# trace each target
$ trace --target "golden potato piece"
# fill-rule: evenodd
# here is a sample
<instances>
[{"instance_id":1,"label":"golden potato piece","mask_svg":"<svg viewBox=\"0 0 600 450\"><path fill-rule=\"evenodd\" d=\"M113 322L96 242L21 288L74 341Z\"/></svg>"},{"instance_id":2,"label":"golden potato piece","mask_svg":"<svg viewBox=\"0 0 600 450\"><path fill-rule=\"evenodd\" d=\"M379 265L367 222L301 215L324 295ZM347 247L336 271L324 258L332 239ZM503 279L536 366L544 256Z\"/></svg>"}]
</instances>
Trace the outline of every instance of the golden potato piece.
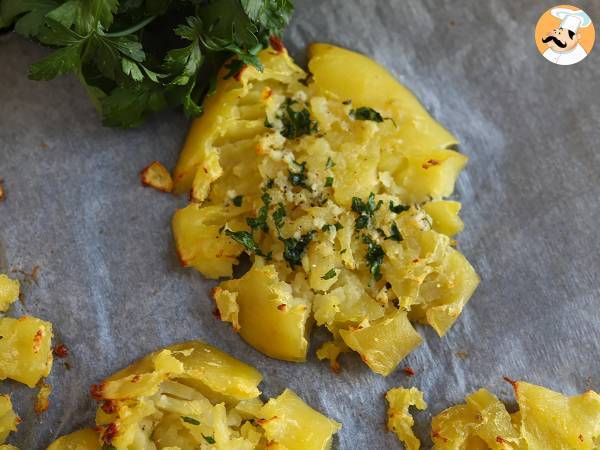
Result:
<instances>
[{"instance_id":1,"label":"golden potato piece","mask_svg":"<svg viewBox=\"0 0 600 450\"><path fill-rule=\"evenodd\" d=\"M305 300L293 296L289 285L279 280L275 267L271 265L259 267L255 264L241 279L223 282L215 289L214 294L218 305L224 296L235 296L239 310L237 322L239 326L238 332L245 341L268 356L289 361L299 362L305 360L308 346L307 335L310 312L310 304Z\"/></svg>"},{"instance_id":2,"label":"golden potato piece","mask_svg":"<svg viewBox=\"0 0 600 450\"><path fill-rule=\"evenodd\" d=\"M426 409L427 405L423 397L423 393L414 387L409 389L401 388L394 388L387 392L385 396L389 404L387 413L388 417L387 426L389 431L393 431L401 442L405 445L406 450L418 450L420 447L420 441L415 435L412 429L415 421L409 411L409 407L414 406L420 410Z\"/></svg>"},{"instance_id":3,"label":"golden potato piece","mask_svg":"<svg viewBox=\"0 0 600 450\"><path fill-rule=\"evenodd\" d=\"M256 398L260 393L257 387L263 378L257 370L210 345L199 341L190 341L175 345L149 355L137 362L111 376L92 390L94 397L100 400L113 400L126 399L133 396L144 396L153 395L164 380L177 379L182 383L193 387L209 397L230 398L237 400Z\"/></svg>"},{"instance_id":4,"label":"golden potato piece","mask_svg":"<svg viewBox=\"0 0 600 450\"><path fill-rule=\"evenodd\" d=\"M237 258L244 248L221 232L226 223L235 228L245 225L240 220L236 220L236 216L242 212L237 209L218 206L212 206L202 207L198 204L191 204L184 208L179 210L175 213L172 223L176 246L181 264L185 267L193 267L200 271L209 278L216 278L232 275L232 265L239 263Z\"/></svg>"},{"instance_id":5,"label":"golden potato piece","mask_svg":"<svg viewBox=\"0 0 600 450\"><path fill-rule=\"evenodd\" d=\"M48 322L29 316L24 316L18 319L8 318L0 318L0 341L0 380L9 378L23 383L33 388L41 378L47 376L50 372L53 360L51 348L52 332L52 325Z\"/></svg>"},{"instance_id":6,"label":"golden potato piece","mask_svg":"<svg viewBox=\"0 0 600 450\"><path fill-rule=\"evenodd\" d=\"M422 339L410 323L405 312L399 310L391 314L375 321L367 326L340 330L340 335L348 347L359 353L364 362L376 373L386 376L392 372L403 358L421 343Z\"/></svg>"},{"instance_id":7,"label":"golden potato piece","mask_svg":"<svg viewBox=\"0 0 600 450\"><path fill-rule=\"evenodd\" d=\"M49 398L52 392L52 388L51 385L42 381L39 384L39 389L34 406L34 409L37 415L41 414L47 410L49 406Z\"/></svg>"},{"instance_id":8,"label":"golden potato piece","mask_svg":"<svg viewBox=\"0 0 600 450\"><path fill-rule=\"evenodd\" d=\"M160 191L168 193L173 190L173 181L169 172L160 162L155 161L141 171L140 176L141 181L144 186L151 187Z\"/></svg>"},{"instance_id":9,"label":"golden potato piece","mask_svg":"<svg viewBox=\"0 0 600 450\"><path fill-rule=\"evenodd\" d=\"M0 444L4 443L6 439L11 432L17 431L17 426L20 422L19 418L12 408L12 403L10 397L7 395L0 395Z\"/></svg>"},{"instance_id":10,"label":"golden potato piece","mask_svg":"<svg viewBox=\"0 0 600 450\"><path fill-rule=\"evenodd\" d=\"M425 203L423 208L433 221L432 226L435 231L439 232L451 237L461 232L464 226L463 222L459 216L461 206L460 202L445 200L439 200Z\"/></svg>"},{"instance_id":11,"label":"golden potato piece","mask_svg":"<svg viewBox=\"0 0 600 450\"><path fill-rule=\"evenodd\" d=\"M18 280L14 280L3 274L0 274L0 312L4 312L7 311L11 304L15 302L19 296L20 289L20 285Z\"/></svg>"},{"instance_id":12,"label":"golden potato piece","mask_svg":"<svg viewBox=\"0 0 600 450\"><path fill-rule=\"evenodd\" d=\"M514 387L521 418L520 426L522 435L530 450L560 450L569 448L578 449L597 449L600 442L600 394L593 391L589 391L577 396L569 397L543 387L523 382L516 382Z\"/></svg>"},{"instance_id":13,"label":"golden potato piece","mask_svg":"<svg viewBox=\"0 0 600 450\"><path fill-rule=\"evenodd\" d=\"M92 429L83 429L60 437L50 444L47 450L101 450L101 447L98 433Z\"/></svg>"},{"instance_id":14,"label":"golden potato piece","mask_svg":"<svg viewBox=\"0 0 600 450\"><path fill-rule=\"evenodd\" d=\"M260 411L261 425L264 429L267 440L276 442L288 450L325 450L330 448L333 435L341 428L340 424L326 417L310 407L291 390L286 389L279 397L269 400Z\"/></svg>"}]
</instances>

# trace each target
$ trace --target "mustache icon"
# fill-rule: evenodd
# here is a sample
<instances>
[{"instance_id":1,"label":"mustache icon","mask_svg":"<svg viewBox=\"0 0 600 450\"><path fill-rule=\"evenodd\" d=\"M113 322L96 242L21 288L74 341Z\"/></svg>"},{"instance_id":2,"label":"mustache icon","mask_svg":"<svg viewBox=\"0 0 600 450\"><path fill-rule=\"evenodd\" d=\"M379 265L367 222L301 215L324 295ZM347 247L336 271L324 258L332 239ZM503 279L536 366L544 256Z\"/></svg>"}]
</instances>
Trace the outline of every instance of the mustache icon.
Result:
<instances>
[{"instance_id":1,"label":"mustache icon","mask_svg":"<svg viewBox=\"0 0 600 450\"><path fill-rule=\"evenodd\" d=\"M548 36L544 38L542 38L542 42L545 43L549 43L547 42L553 41L557 46L561 48L565 48L567 45L566 43L562 42L557 38L554 36Z\"/></svg>"}]
</instances>

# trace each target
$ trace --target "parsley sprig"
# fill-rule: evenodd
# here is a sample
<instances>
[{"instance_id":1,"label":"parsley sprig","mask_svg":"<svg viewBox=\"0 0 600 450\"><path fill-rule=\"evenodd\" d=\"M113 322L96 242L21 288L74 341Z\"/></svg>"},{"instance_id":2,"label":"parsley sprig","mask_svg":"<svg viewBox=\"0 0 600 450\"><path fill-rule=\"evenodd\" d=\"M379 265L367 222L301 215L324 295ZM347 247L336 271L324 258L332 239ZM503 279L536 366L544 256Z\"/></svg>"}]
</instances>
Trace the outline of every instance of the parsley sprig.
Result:
<instances>
[{"instance_id":1,"label":"parsley sprig","mask_svg":"<svg viewBox=\"0 0 600 450\"><path fill-rule=\"evenodd\" d=\"M70 72L74 73L85 86L90 97L102 115L104 123L109 126L134 127L142 123L149 114L169 106L181 106L189 117L195 117L202 112L201 102L205 95L214 90L216 73L222 64L233 55L234 74L248 64L262 69L256 53L267 46L271 36L280 36L290 19L293 9L293 0L216 0L208 1L186 0L48 0L41 1L0 0L0 29L13 26L16 32L55 50L51 54L30 66L29 77L35 80L48 80Z\"/></svg>"}]
</instances>

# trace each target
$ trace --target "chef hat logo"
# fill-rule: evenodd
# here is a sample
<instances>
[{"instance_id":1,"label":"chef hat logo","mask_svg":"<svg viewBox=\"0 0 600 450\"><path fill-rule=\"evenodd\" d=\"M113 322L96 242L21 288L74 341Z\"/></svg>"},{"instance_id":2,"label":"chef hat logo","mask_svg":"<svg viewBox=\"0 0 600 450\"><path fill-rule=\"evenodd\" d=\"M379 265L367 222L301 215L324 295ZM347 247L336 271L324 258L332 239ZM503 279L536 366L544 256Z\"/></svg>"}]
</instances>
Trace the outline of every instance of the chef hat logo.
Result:
<instances>
[{"instance_id":1,"label":"chef hat logo","mask_svg":"<svg viewBox=\"0 0 600 450\"><path fill-rule=\"evenodd\" d=\"M591 18L582 10L578 10L574 11L570 9L559 7L551 9L551 15L561 20L560 27L571 31L575 33L578 32L579 28L583 28L588 27L591 23Z\"/></svg>"},{"instance_id":2,"label":"chef hat logo","mask_svg":"<svg viewBox=\"0 0 600 450\"><path fill-rule=\"evenodd\" d=\"M535 43L541 55L550 62L559 65L572 65L584 60L591 51L593 47L595 36L595 31L592 19L586 12L578 7L570 5L558 5L547 10L540 18L535 29Z\"/></svg>"}]
</instances>

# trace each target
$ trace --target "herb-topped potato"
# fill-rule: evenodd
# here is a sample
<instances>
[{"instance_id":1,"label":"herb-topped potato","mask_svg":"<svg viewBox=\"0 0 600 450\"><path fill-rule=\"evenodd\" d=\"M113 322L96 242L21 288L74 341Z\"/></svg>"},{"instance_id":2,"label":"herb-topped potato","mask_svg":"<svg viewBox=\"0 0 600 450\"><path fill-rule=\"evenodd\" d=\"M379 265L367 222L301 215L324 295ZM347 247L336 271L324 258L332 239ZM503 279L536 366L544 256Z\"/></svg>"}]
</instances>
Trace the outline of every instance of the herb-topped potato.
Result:
<instances>
[{"instance_id":1,"label":"herb-topped potato","mask_svg":"<svg viewBox=\"0 0 600 450\"><path fill-rule=\"evenodd\" d=\"M192 341L169 347L151 354L108 378L91 389L93 397L102 403L96 414L96 430L83 430L61 437L50 446L49 450L84 449L167 449L176 450L199 449L245 450L272 448L295 450L325 450L330 448L331 442L340 425L311 408L290 390L286 390L278 397L263 403L258 388L263 376L255 369L201 341Z\"/></svg>"},{"instance_id":2,"label":"herb-topped potato","mask_svg":"<svg viewBox=\"0 0 600 450\"><path fill-rule=\"evenodd\" d=\"M204 115L193 123L173 176L175 192L190 192L191 204L175 213L173 227L180 262L211 278L230 277L243 252L251 256L253 266L243 277L221 283L213 292L220 314L248 343L271 357L292 361L305 361L311 325L325 326L333 336L318 352L319 357L328 358L336 369L338 354L354 349L377 374L388 375L422 340L411 323L429 323L441 336L448 331L480 282L469 262L456 250L452 237L461 230L460 203L443 199L453 192L455 180L468 159L451 148L458 141L431 117L413 96L383 68L364 56L331 45L317 44L310 47L309 75L293 63L284 48L270 49L259 54L264 71L232 61L222 70L215 94L207 98Z\"/></svg>"}]
</instances>

